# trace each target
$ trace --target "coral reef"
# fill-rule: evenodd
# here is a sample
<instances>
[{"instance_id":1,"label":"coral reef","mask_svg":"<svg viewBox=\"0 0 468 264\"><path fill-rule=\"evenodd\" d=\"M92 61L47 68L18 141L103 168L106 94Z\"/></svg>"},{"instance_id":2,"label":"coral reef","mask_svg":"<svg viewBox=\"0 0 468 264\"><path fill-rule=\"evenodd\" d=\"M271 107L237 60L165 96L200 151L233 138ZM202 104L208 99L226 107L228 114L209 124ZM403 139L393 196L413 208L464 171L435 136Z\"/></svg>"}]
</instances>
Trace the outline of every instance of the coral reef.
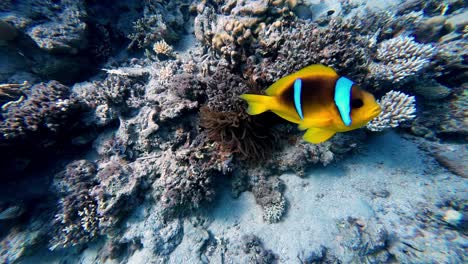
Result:
<instances>
[{"instance_id":1,"label":"coral reef","mask_svg":"<svg viewBox=\"0 0 468 264\"><path fill-rule=\"evenodd\" d=\"M371 36L357 30L358 26L357 22L338 18L334 18L330 22L328 26L323 29L316 24L301 20L295 21L278 29L274 28L266 28L265 35L257 52L261 54L276 54L276 57L264 57L260 63L251 62L258 65L252 65L254 77L252 78L271 82L275 81L281 77L298 70L306 66L319 63L324 64L333 68L339 73L343 73L357 81L360 82L366 73L372 46Z\"/></svg>"},{"instance_id":2,"label":"coral reef","mask_svg":"<svg viewBox=\"0 0 468 264\"><path fill-rule=\"evenodd\" d=\"M430 65L431 60L435 54L436 50L431 44L422 44L415 42L413 37L404 36L400 36L381 42L377 50L376 59L379 61L370 65L369 69L371 77L377 81L388 81L392 83L399 83L408 79L408 77L414 76L422 71Z\"/></svg>"},{"instance_id":3,"label":"coral reef","mask_svg":"<svg viewBox=\"0 0 468 264\"><path fill-rule=\"evenodd\" d=\"M252 52L251 46L257 41L256 38L259 30L267 24L274 23L281 23L280 20L284 17L292 16L292 10L298 2L285 0L275 1L256 0L254 1L222 1L216 5L206 2L199 3L196 8L198 15L195 19L194 26L194 32L197 39L210 48L215 54L219 56L231 65L238 65L245 60Z\"/></svg>"},{"instance_id":4,"label":"coral reef","mask_svg":"<svg viewBox=\"0 0 468 264\"><path fill-rule=\"evenodd\" d=\"M158 166L159 179L154 183L155 194L166 209L172 209L168 213L180 213L184 214L193 209L199 208L203 203L212 201L215 194L215 179L220 177L222 173L227 173L230 169L230 164L231 160L227 154L217 152L214 146L207 145L203 146L193 147L180 150L175 153L168 151L155 161Z\"/></svg>"},{"instance_id":5,"label":"coral reef","mask_svg":"<svg viewBox=\"0 0 468 264\"><path fill-rule=\"evenodd\" d=\"M140 48L144 48L154 44L156 42L165 40L169 42L173 42L179 38L179 34L182 30L186 19L183 13L184 7L188 8L190 1L183 0L181 1L169 1L165 2L151 1L145 1L143 5L143 17L140 18L133 23L133 32L127 36L131 41L127 48L132 48L136 45Z\"/></svg>"},{"instance_id":6,"label":"coral reef","mask_svg":"<svg viewBox=\"0 0 468 264\"><path fill-rule=\"evenodd\" d=\"M0 191L0 245L0 262L36 263L47 254L47 259L54 261L65 256L68 262L84 261L134 263L146 258L156 263L287 263L294 262L311 263L460 262L467 256L464 251L467 209L461 186L466 176L463 159L466 137L466 5L459 0L441 1L412 0L401 4L385 3L385 10L364 1L224 0L194 2L185 0L109 1L3 1L0 5L0 81L7 84L0 85L0 140L7 188L18 180L4 164L10 164L26 181L8 192ZM305 66L317 63L325 64L379 96L392 89L379 100L383 113L367 125L368 130L375 131L409 125L407 140L391 132L372 135L363 129L339 134L321 145L303 142L295 126L267 113L252 117L245 112L246 104L238 96L250 92L259 94L276 80ZM427 158L411 140L433 154ZM31 156L47 147L50 151L36 158ZM47 191L41 192L32 179L42 183ZM33 250L40 252L39 256L25 256ZM53 79L65 82L70 88L56 81L38 82ZM66 148L55 152L54 145ZM414 95L418 98L417 117ZM440 168L437 162L456 175ZM432 143L418 144L428 138ZM359 150L360 155L348 155Z\"/></svg>"},{"instance_id":7,"label":"coral reef","mask_svg":"<svg viewBox=\"0 0 468 264\"><path fill-rule=\"evenodd\" d=\"M397 127L403 122L411 120L415 118L416 107L415 106L415 99L413 96L409 96L401 92L395 91L391 91L381 98L378 102L382 109L381 114L369 122L366 127L372 131L383 131L384 129Z\"/></svg>"}]
</instances>

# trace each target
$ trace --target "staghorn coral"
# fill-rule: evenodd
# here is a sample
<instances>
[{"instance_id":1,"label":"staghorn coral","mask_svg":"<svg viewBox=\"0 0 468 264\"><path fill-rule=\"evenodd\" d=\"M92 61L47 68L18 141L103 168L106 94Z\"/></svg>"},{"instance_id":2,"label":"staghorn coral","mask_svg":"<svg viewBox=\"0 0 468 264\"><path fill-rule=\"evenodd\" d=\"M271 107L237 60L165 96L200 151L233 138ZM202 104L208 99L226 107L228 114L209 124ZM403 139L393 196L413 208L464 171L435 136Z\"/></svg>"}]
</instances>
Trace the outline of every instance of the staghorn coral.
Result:
<instances>
[{"instance_id":1,"label":"staghorn coral","mask_svg":"<svg viewBox=\"0 0 468 264\"><path fill-rule=\"evenodd\" d=\"M375 58L380 62L372 63L369 67L369 71L370 77L376 81L386 81L394 84L401 83L408 80L412 76L418 74L430 65L431 60L435 54L436 48L429 44L422 44L415 42L413 37L404 36L400 36L381 42L377 50L376 56Z\"/></svg>"},{"instance_id":2,"label":"staghorn coral","mask_svg":"<svg viewBox=\"0 0 468 264\"><path fill-rule=\"evenodd\" d=\"M72 123L72 118L78 111L80 106L76 99L73 97L69 88L55 81L49 81L51 82L34 85L26 94L27 98L18 104L10 105L2 115L3 119L0 125L0 141L7 142L23 139L33 140L38 138L43 139L53 135L54 136L67 129L67 124Z\"/></svg>"},{"instance_id":3,"label":"staghorn coral","mask_svg":"<svg viewBox=\"0 0 468 264\"><path fill-rule=\"evenodd\" d=\"M403 122L411 120L416 117L415 112L416 112L415 101L414 96L409 96L401 92L395 91L390 91L381 98L378 102L382 109L381 114L369 122L366 127L372 131L382 131L388 128L392 128L397 127Z\"/></svg>"}]
</instances>

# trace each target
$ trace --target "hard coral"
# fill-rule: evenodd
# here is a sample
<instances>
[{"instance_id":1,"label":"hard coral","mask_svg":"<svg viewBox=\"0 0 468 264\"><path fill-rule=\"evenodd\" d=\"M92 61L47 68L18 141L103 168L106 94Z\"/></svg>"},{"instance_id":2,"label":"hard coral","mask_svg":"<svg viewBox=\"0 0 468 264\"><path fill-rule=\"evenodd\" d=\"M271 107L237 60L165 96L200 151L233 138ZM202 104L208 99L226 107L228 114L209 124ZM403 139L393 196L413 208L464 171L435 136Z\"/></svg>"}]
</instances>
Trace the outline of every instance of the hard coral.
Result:
<instances>
[{"instance_id":1,"label":"hard coral","mask_svg":"<svg viewBox=\"0 0 468 264\"><path fill-rule=\"evenodd\" d=\"M198 208L204 203L212 201L215 194L214 184L217 177L226 173L229 169L230 158L228 153L220 153L213 145L206 145L206 140L204 145L196 146L194 145L189 148L183 148L175 152L168 150L159 158L155 161L158 165L160 177L155 183L156 195L167 210L168 214L181 214L189 212L194 209ZM194 142L200 141L196 139Z\"/></svg>"},{"instance_id":2,"label":"hard coral","mask_svg":"<svg viewBox=\"0 0 468 264\"><path fill-rule=\"evenodd\" d=\"M263 43L257 50L259 53L268 55L259 64L249 65L252 69L256 79L262 79L270 83L284 76L309 65L319 63L327 65L359 82L362 80L367 72L367 67L371 52L371 36L361 33L356 29L357 25L350 21L336 18L331 20L328 27L321 28L316 24L309 21L302 20L298 20L284 26L280 29L265 28L268 32L265 36ZM273 37L273 41L268 40Z\"/></svg>"},{"instance_id":3,"label":"hard coral","mask_svg":"<svg viewBox=\"0 0 468 264\"><path fill-rule=\"evenodd\" d=\"M381 114L372 120L367 124L367 128L372 131L383 131L384 129L398 127L400 123L414 119L416 110L415 104L415 100L414 96L409 96L401 92L395 91L390 91L384 96L379 100L377 101L382 109Z\"/></svg>"},{"instance_id":4,"label":"hard coral","mask_svg":"<svg viewBox=\"0 0 468 264\"><path fill-rule=\"evenodd\" d=\"M208 2L203 2L197 6L198 15L195 19L195 36L212 51L226 61L230 65L240 65L253 51L252 47L257 41L256 39L259 29L267 23L273 23L282 20L283 17L292 16L291 10L295 5L295 1L275 1L255 0L253 1L222 1L216 4Z\"/></svg>"},{"instance_id":5,"label":"hard coral","mask_svg":"<svg viewBox=\"0 0 468 264\"><path fill-rule=\"evenodd\" d=\"M170 42L172 42L178 39L178 33L182 30L185 18L181 11L182 10L181 6L188 6L188 1L181 0L183 1L168 1L164 2L158 1L144 1L143 17L134 22L134 32L127 37L132 41L127 48L133 48L137 44L139 48L144 48L156 42L164 39Z\"/></svg>"},{"instance_id":6,"label":"hard coral","mask_svg":"<svg viewBox=\"0 0 468 264\"><path fill-rule=\"evenodd\" d=\"M89 189L98 184L95 178L96 168L94 164L85 160L81 160L70 163L64 171L56 175L54 182L54 187L58 192L60 199L58 212L55 217L55 232L50 243L50 249L63 248L85 243L97 236L99 232L99 218L97 212L97 203L89 193Z\"/></svg>"},{"instance_id":7,"label":"hard coral","mask_svg":"<svg viewBox=\"0 0 468 264\"><path fill-rule=\"evenodd\" d=\"M374 63L369 66L370 77L378 81L387 81L395 84L406 80L410 77L419 73L429 66L432 58L435 54L436 49L432 45L426 44L422 44L415 42L413 37L400 36L382 42L377 50L376 59L381 62Z\"/></svg>"},{"instance_id":8,"label":"hard coral","mask_svg":"<svg viewBox=\"0 0 468 264\"><path fill-rule=\"evenodd\" d=\"M263 219L268 223L275 223L280 221L286 210L286 201L283 195L284 187L284 183L277 177L273 177L265 178L261 177L259 181L254 184L252 191L255 197L256 201L263 209Z\"/></svg>"},{"instance_id":9,"label":"hard coral","mask_svg":"<svg viewBox=\"0 0 468 264\"><path fill-rule=\"evenodd\" d=\"M49 81L51 82L34 85L26 94L27 99L18 104L10 105L2 115L3 119L0 125L0 141L6 143L14 140L25 139L31 140L38 139L42 140L51 135L57 135L63 130L67 130L67 124L70 124L73 115L76 114L80 106L76 99L72 96L69 87L63 85L55 81Z\"/></svg>"}]
</instances>

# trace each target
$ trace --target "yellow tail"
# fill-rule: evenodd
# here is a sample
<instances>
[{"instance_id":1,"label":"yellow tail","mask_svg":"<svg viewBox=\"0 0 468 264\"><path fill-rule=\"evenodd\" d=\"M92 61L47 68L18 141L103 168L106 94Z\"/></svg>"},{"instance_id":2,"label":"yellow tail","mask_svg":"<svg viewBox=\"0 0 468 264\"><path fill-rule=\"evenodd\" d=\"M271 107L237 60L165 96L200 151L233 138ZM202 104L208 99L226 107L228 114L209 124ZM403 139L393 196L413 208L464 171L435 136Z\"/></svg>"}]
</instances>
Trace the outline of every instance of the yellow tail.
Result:
<instances>
[{"instance_id":1,"label":"yellow tail","mask_svg":"<svg viewBox=\"0 0 468 264\"><path fill-rule=\"evenodd\" d=\"M256 115L260 114L269 110L271 110L272 107L274 102L274 98L270 96L251 94L244 94L239 97L247 101L248 105L247 113L251 115Z\"/></svg>"}]
</instances>

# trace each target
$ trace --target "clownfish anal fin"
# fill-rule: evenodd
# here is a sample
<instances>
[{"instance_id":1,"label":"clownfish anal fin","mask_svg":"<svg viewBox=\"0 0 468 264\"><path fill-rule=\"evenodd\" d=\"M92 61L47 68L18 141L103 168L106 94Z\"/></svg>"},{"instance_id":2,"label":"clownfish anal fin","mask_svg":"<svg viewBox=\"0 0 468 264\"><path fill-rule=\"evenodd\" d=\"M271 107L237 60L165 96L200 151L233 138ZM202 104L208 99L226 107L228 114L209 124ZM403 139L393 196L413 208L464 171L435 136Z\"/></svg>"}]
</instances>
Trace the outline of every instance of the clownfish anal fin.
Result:
<instances>
[{"instance_id":1,"label":"clownfish anal fin","mask_svg":"<svg viewBox=\"0 0 468 264\"><path fill-rule=\"evenodd\" d=\"M316 117L318 118L307 118L301 121L299 124L298 128L301 130L305 130L312 127L319 127L317 128L323 127L327 127L331 125L332 124L332 120L329 118L322 118Z\"/></svg>"},{"instance_id":2,"label":"clownfish anal fin","mask_svg":"<svg viewBox=\"0 0 468 264\"><path fill-rule=\"evenodd\" d=\"M304 135L303 138L306 141L315 144L321 143L331 138L336 132L334 131L318 128L309 128Z\"/></svg>"}]
</instances>

